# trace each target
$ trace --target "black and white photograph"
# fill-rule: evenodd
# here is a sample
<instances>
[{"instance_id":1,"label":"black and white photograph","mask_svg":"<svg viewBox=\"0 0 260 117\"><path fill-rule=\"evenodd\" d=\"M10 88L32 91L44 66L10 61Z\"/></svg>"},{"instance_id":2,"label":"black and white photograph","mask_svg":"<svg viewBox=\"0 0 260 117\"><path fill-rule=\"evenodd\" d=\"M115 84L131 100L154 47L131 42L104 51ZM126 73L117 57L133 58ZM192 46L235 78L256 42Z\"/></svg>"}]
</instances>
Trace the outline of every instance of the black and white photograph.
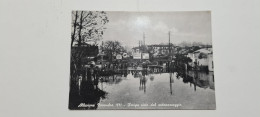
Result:
<instances>
[{"instance_id":1,"label":"black and white photograph","mask_svg":"<svg viewBox=\"0 0 260 117\"><path fill-rule=\"evenodd\" d=\"M211 11L187 11L165 12L138 12L116 11L78 11L76 10L71 12L71 40L70 44L71 50L70 58L69 101L68 108L72 110L131 110L136 109L140 110L144 109L163 110L216 110L215 89L214 64L211 25Z\"/></svg>"},{"instance_id":2,"label":"black and white photograph","mask_svg":"<svg viewBox=\"0 0 260 117\"><path fill-rule=\"evenodd\" d=\"M260 21L260 0L0 0L0 106L0 117L115 117L171 117L175 116L182 117L260 117L259 111L260 107L260 73Z\"/></svg>"}]
</instances>

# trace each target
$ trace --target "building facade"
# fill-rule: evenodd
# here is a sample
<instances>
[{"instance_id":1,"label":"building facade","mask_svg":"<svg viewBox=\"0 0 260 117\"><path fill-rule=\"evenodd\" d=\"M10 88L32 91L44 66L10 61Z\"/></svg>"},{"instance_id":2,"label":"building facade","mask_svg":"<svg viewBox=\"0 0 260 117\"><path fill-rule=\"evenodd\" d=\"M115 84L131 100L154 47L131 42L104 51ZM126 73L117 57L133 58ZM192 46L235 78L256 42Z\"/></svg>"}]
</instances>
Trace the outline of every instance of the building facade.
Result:
<instances>
[{"instance_id":1,"label":"building facade","mask_svg":"<svg viewBox=\"0 0 260 117\"><path fill-rule=\"evenodd\" d=\"M200 49L191 53L189 53L188 52L187 57L191 58L192 62L189 63L189 65L192 65L190 66L195 67L195 63L199 66L203 67L207 67L209 71L214 71L213 60L213 55L212 48L204 48Z\"/></svg>"},{"instance_id":2,"label":"building facade","mask_svg":"<svg viewBox=\"0 0 260 117\"><path fill-rule=\"evenodd\" d=\"M149 45L147 46L148 48L149 53L152 53L154 55L152 56L165 55L169 55L167 54L175 52L175 48L171 43L170 47L169 45Z\"/></svg>"}]
</instances>

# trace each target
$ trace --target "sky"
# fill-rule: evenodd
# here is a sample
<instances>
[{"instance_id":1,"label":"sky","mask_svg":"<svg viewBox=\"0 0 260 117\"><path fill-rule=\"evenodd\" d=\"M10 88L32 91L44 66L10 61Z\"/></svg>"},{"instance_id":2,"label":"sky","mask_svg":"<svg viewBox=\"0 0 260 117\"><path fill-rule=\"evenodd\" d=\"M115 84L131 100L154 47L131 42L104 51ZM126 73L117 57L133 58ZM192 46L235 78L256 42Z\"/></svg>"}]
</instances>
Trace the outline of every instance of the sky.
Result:
<instances>
[{"instance_id":1,"label":"sky","mask_svg":"<svg viewBox=\"0 0 260 117\"><path fill-rule=\"evenodd\" d=\"M103 41L112 40L117 40L125 46L131 47L138 46L139 40L143 40L143 34L145 34L145 44L149 45L150 44L155 44L168 43L169 39L169 32L170 30L171 43L176 44L180 43L184 41L189 42L187 43L194 42L201 42L207 44L212 44L211 33L211 16L209 11L201 11L169 12L113 12L111 11L106 13L110 22L104 26L108 29L104 30Z\"/></svg>"}]
</instances>

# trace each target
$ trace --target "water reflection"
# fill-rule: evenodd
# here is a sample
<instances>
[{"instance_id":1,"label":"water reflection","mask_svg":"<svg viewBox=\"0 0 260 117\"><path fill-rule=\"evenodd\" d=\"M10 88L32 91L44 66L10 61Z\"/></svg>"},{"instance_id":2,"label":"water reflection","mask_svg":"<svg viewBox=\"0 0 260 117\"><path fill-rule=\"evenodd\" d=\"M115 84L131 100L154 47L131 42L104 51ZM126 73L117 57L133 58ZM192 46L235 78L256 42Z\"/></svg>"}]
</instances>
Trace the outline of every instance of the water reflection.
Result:
<instances>
[{"instance_id":1,"label":"water reflection","mask_svg":"<svg viewBox=\"0 0 260 117\"><path fill-rule=\"evenodd\" d=\"M146 90L146 86L147 78L146 79L147 74L147 70L142 70L142 76L140 76L140 83L139 90L143 90L145 94Z\"/></svg>"},{"instance_id":2,"label":"water reflection","mask_svg":"<svg viewBox=\"0 0 260 117\"><path fill-rule=\"evenodd\" d=\"M170 78L170 83L169 81L170 85L170 93L172 96L173 92L172 89L172 85L174 82L173 78L172 77L172 73L168 73L170 74L169 80Z\"/></svg>"},{"instance_id":3,"label":"water reflection","mask_svg":"<svg viewBox=\"0 0 260 117\"><path fill-rule=\"evenodd\" d=\"M106 92L102 90L98 87L99 79L99 75L98 70L93 69L89 69L89 70L79 72L79 77L78 77L74 80L71 81L70 89L69 102L69 108L72 109L80 109L84 110L89 109L97 109L99 103L102 98L103 100L106 96L107 92Z\"/></svg>"},{"instance_id":4,"label":"water reflection","mask_svg":"<svg viewBox=\"0 0 260 117\"><path fill-rule=\"evenodd\" d=\"M203 103L201 98L208 98L201 96L207 93L214 93L214 78L213 73L207 73L195 71L183 71L179 70L168 72L162 68L149 68L145 69L131 68L127 68L129 69L121 70L119 69L111 71L102 71L94 69L89 69L80 74L75 84L78 85L71 85L70 96L69 109L110 109L112 108L99 107L98 104L101 103L105 104L108 103L119 103L124 102L126 103L130 101L139 102L139 101L148 102L167 102L171 103L178 100L178 103L185 103L193 100L187 100L196 96L200 96L195 99L199 103ZM190 91L198 92L198 88L200 89L198 94L193 93ZM213 101L214 96L208 100ZM168 97L170 96L177 96L174 98ZM137 88L139 91L135 92ZM188 88L186 87L188 83ZM164 88L167 86L169 88ZM204 89L205 91L200 90ZM169 85L163 84L165 83ZM213 92L209 91L212 90Z\"/></svg>"},{"instance_id":5,"label":"water reflection","mask_svg":"<svg viewBox=\"0 0 260 117\"><path fill-rule=\"evenodd\" d=\"M70 91L70 97L69 108L72 109L84 109L82 110L89 109L97 109L100 99L104 99L107 93L105 91L101 90L93 85L93 82L87 81L83 81L81 84L81 86L78 91ZM79 108L79 104L80 106L81 104L85 105L87 104L92 105L94 106L83 106ZM78 92L80 93L75 93Z\"/></svg>"}]
</instances>

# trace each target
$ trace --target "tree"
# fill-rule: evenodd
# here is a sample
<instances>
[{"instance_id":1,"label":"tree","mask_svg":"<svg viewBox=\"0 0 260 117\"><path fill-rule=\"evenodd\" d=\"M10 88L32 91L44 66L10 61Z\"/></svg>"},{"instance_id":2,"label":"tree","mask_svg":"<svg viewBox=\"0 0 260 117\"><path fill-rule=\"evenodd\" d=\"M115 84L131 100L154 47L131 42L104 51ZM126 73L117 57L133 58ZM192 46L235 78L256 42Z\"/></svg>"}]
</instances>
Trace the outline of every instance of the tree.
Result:
<instances>
[{"instance_id":1,"label":"tree","mask_svg":"<svg viewBox=\"0 0 260 117\"><path fill-rule=\"evenodd\" d=\"M104 53L108 55L111 61L112 61L113 55L120 54L123 52L125 52L125 50L122 46L120 42L116 41L106 41L103 48Z\"/></svg>"},{"instance_id":2,"label":"tree","mask_svg":"<svg viewBox=\"0 0 260 117\"><path fill-rule=\"evenodd\" d=\"M147 50L149 54L149 57L151 61L154 59L155 49L154 51L153 47L149 47L151 48L147 48L149 49Z\"/></svg>"},{"instance_id":3,"label":"tree","mask_svg":"<svg viewBox=\"0 0 260 117\"><path fill-rule=\"evenodd\" d=\"M176 54L175 57L174 61L175 61L177 65L185 64L189 64L187 63L192 62L192 60L188 57L184 56L186 55L180 54Z\"/></svg>"},{"instance_id":4,"label":"tree","mask_svg":"<svg viewBox=\"0 0 260 117\"><path fill-rule=\"evenodd\" d=\"M105 29L104 25L109 22L106 12L102 11L73 11L72 14L72 28L73 28L71 40L71 48L75 42L76 42L78 46L82 46L82 44L92 42L96 45L97 41L103 38L102 37L102 36Z\"/></svg>"},{"instance_id":5,"label":"tree","mask_svg":"<svg viewBox=\"0 0 260 117\"><path fill-rule=\"evenodd\" d=\"M146 45L141 45L140 50L141 48L142 52L148 52L148 49Z\"/></svg>"},{"instance_id":6,"label":"tree","mask_svg":"<svg viewBox=\"0 0 260 117\"><path fill-rule=\"evenodd\" d=\"M93 50L98 50L98 48L95 44L98 39L102 39L103 32L105 29L104 25L109 22L107 15L104 11L73 11L72 14L72 22L71 41L71 77L72 79L76 77L80 72L83 66L82 58L87 56L90 52L86 51L86 49L88 50L92 50L91 48L95 49ZM94 45L90 45L87 47L79 47L88 42L94 42ZM78 47L73 48L73 45L76 45L76 43Z\"/></svg>"}]
</instances>

